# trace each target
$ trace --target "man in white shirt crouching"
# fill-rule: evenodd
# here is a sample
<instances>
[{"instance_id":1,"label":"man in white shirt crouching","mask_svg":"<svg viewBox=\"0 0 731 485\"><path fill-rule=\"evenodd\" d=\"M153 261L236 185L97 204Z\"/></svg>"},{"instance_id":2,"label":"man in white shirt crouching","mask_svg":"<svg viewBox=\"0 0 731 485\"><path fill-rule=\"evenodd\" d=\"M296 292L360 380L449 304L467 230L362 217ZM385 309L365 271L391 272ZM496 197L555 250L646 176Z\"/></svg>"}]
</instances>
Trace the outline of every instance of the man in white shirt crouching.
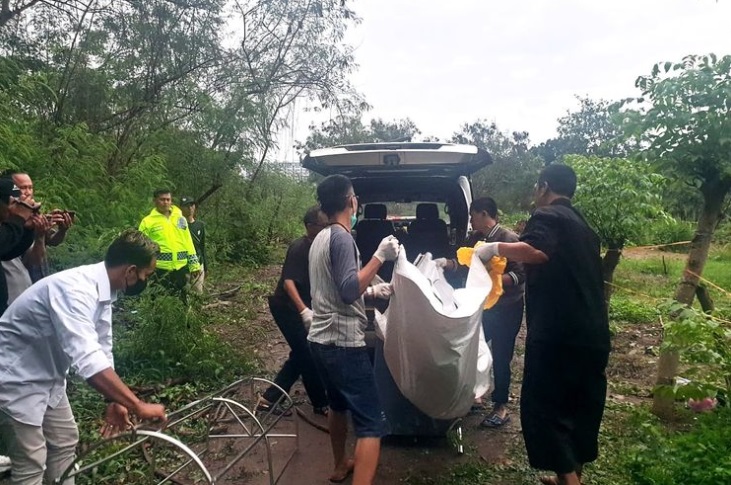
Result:
<instances>
[{"instance_id":1,"label":"man in white shirt crouching","mask_svg":"<svg viewBox=\"0 0 731 485\"><path fill-rule=\"evenodd\" d=\"M138 230L126 230L108 248L104 262L70 269L45 278L33 285L14 301L0 319L0 431L7 441L12 461L11 484L40 485L45 477L47 483L53 483L73 461L78 440L78 431L66 393L66 377L71 367L109 401L102 430L103 436L110 436L131 426L130 413L142 420L156 419L164 421L166 417L163 405L144 403L124 384L114 370L112 352L112 305L120 291L128 295L137 295L145 288L148 277L155 271L157 245ZM74 484L72 479L64 481L64 485Z\"/></svg>"}]
</instances>

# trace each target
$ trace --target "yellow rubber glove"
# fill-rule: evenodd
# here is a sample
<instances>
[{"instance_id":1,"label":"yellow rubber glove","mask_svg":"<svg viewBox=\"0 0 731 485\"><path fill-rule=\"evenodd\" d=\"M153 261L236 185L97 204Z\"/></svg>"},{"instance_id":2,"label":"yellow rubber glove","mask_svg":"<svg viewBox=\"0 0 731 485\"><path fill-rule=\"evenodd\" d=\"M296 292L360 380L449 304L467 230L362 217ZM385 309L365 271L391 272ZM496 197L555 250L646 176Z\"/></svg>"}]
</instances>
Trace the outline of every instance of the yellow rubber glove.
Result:
<instances>
[{"instance_id":1,"label":"yellow rubber glove","mask_svg":"<svg viewBox=\"0 0 731 485\"><path fill-rule=\"evenodd\" d=\"M505 257L495 256L485 265L492 282L492 288L485 301L484 309L490 309L495 305L504 292L502 282L502 275L504 274L507 264L507 260ZM467 247L462 247L457 250L457 261L462 265L469 267L472 260L472 256L475 248L485 243L480 240L473 248Z\"/></svg>"}]
</instances>

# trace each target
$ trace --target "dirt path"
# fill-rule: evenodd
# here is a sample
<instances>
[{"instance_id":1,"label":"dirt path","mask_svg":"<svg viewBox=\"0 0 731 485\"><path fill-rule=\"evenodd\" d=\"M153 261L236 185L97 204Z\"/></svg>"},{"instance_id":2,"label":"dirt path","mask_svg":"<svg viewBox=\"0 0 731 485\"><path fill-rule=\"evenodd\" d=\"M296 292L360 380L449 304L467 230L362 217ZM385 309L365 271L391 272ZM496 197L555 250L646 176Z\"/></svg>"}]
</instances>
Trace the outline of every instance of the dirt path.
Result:
<instances>
[{"instance_id":1,"label":"dirt path","mask_svg":"<svg viewBox=\"0 0 731 485\"><path fill-rule=\"evenodd\" d=\"M460 456L446 439L413 439L385 440L383 448L376 483L386 485L407 483L410 478L433 477L444 472L456 464L472 461L480 461L487 464L505 465L510 459L506 451L522 444L517 406L519 387L514 382L511 399L512 420L504 428L497 430L479 428L482 415L473 413L463 420L463 428L466 453ZM268 312L265 295L275 285L279 270L278 265L260 269L253 278L257 285L253 288L245 282L241 292L220 310L229 318L241 318L240 306L254 302L255 307L247 312L248 318L244 325L217 325L216 330L238 348L249 349L257 357L261 369L260 375L272 378L286 359L289 352L289 348ZM299 450L288 466L280 482L284 485L329 483L327 479L332 467L332 461L328 435L301 420ZM292 390L293 399L304 403L299 407L317 422L326 425L325 419L312 415L303 387L299 381ZM514 366L515 377L522 374L522 349L525 335L523 330L520 335ZM282 445L280 456L275 453L275 461L283 461L287 451Z\"/></svg>"},{"instance_id":2,"label":"dirt path","mask_svg":"<svg viewBox=\"0 0 731 485\"><path fill-rule=\"evenodd\" d=\"M525 324L518 337L514 362L510 404L511 422L499 430L479 428L482 415L471 415L466 417L463 424L466 453L460 456L443 440L432 442L418 441L393 443L386 441L383 447L376 483L385 485L409 483L437 483L422 479L436 477L460 463L478 462L489 466L508 467L524 460L519 414L520 380L522 375L525 332ZM621 327L621 332L613 338L613 348L607 373L609 384L608 401L636 404L650 400L661 333L660 326L656 323ZM269 314L264 296L274 287L279 271L279 266L268 266L253 276L258 293L240 294L235 300L244 299L257 302L245 326L226 327L221 333L238 347L252 349L261 364L261 375L273 376L287 357L289 349ZM328 483L327 478L331 468L331 459L328 435L302 422L299 448L280 481L283 485ZM295 400L306 401L306 396L300 382L291 390ZM233 305L226 311L240 318L237 302L233 301ZM300 407L309 413L310 407L304 404Z\"/></svg>"}]
</instances>

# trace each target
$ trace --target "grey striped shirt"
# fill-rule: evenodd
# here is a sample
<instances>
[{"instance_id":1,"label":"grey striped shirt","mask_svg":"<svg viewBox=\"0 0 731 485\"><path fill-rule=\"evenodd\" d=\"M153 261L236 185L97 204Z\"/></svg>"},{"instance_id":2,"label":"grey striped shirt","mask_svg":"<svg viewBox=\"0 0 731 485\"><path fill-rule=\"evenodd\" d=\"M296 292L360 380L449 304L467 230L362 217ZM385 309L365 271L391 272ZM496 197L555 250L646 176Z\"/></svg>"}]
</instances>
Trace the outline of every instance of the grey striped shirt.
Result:
<instances>
[{"instance_id":1,"label":"grey striped shirt","mask_svg":"<svg viewBox=\"0 0 731 485\"><path fill-rule=\"evenodd\" d=\"M309 255L309 271L314 318L308 336L309 341L325 345L334 345L342 347L365 347L364 333L367 323L364 301L358 285L358 272L361 266L359 253L352 235L338 224L333 224L320 232L312 243Z\"/></svg>"}]
</instances>

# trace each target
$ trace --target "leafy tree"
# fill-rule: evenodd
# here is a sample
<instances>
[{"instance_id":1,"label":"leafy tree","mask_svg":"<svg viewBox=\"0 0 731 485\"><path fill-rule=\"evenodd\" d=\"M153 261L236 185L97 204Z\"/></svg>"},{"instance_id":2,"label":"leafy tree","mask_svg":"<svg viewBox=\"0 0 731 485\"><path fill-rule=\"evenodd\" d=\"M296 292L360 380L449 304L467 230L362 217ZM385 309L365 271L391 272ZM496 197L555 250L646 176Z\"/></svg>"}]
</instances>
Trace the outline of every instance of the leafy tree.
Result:
<instances>
[{"instance_id":1,"label":"leafy tree","mask_svg":"<svg viewBox=\"0 0 731 485\"><path fill-rule=\"evenodd\" d=\"M633 145L624 140L624 134L620 126L615 120L618 109L618 104L602 99L596 100L586 97L577 96L580 105L578 111L568 111L566 115L558 119L558 137L548 140L533 148L533 152L548 164L561 159L564 155L575 154L587 156L612 157L625 157L633 150Z\"/></svg>"},{"instance_id":2,"label":"leafy tree","mask_svg":"<svg viewBox=\"0 0 731 485\"><path fill-rule=\"evenodd\" d=\"M296 148L302 154L320 148L345 144L404 141L411 141L413 137L421 133L413 121L408 118L394 121L385 121L381 118L371 119L368 125L364 124L362 120L364 113L371 107L356 98L344 101L339 115L325 122L321 123L319 127L313 124L309 127L310 133L305 141L297 143Z\"/></svg>"},{"instance_id":3,"label":"leafy tree","mask_svg":"<svg viewBox=\"0 0 731 485\"><path fill-rule=\"evenodd\" d=\"M530 203L529 196L541 163L539 158L532 154L528 148L529 142L528 132L515 132L508 134L500 131L496 124L481 119L474 122L462 125L461 130L453 135L451 141L455 143L470 144L475 145L488 151L493 158L493 163L475 174L472 181L475 194L488 195L494 198L502 210L514 211L527 209Z\"/></svg>"},{"instance_id":4,"label":"leafy tree","mask_svg":"<svg viewBox=\"0 0 731 485\"><path fill-rule=\"evenodd\" d=\"M371 119L370 124L370 131L374 140L386 142L411 141L414 136L421 134L421 132L416 126L414 122L408 118L400 120L395 120L391 122L387 122L380 118L376 119Z\"/></svg>"},{"instance_id":5,"label":"leafy tree","mask_svg":"<svg viewBox=\"0 0 731 485\"><path fill-rule=\"evenodd\" d=\"M667 62L655 65L650 75L638 77L636 84L643 94L636 101L640 106L626 112L627 122L637 136L647 147L644 153L651 160L659 160L659 166L667 175L680 177L693 184L701 194L703 203L683 275L676 289L675 300L687 305L692 304L707 259L713 233L722 215L724 203L731 189L731 56L718 57L712 54L705 56L690 55L678 63ZM660 354L657 384L672 385L678 366L678 352L667 351ZM672 401L658 392L655 396L654 411L664 417L673 413Z\"/></svg>"},{"instance_id":6,"label":"leafy tree","mask_svg":"<svg viewBox=\"0 0 731 485\"><path fill-rule=\"evenodd\" d=\"M14 13L0 29L0 168L17 168L31 172L45 207L76 208L79 222L65 244L54 250L63 262L75 264L97 252L119 228L136 224L149 207L152 188L165 184L176 193L197 196L224 182L227 186L213 195L200 210L208 225L212 252L227 258L256 263L265 261L271 244L300 229L299 215L284 209L305 206L313 201L311 187L271 173L263 164L273 144L271 133L286 124L285 108L298 97L307 97L328 106L336 99L353 95L346 76L352 67L351 48L341 41L347 28L357 21L346 0L302 0L292 1L152 0L144 2L97 0L64 1L0 0L0 8ZM234 24L241 27L229 36L224 27Z\"/></svg>"},{"instance_id":7,"label":"leafy tree","mask_svg":"<svg viewBox=\"0 0 731 485\"><path fill-rule=\"evenodd\" d=\"M567 155L563 160L576 171L579 182L574 200L598 235L606 249L603 259L603 270L605 283L605 297L608 307L612 292L613 274L620 260L622 251L626 244L641 235L648 219L663 217L667 217L663 211L661 194L665 178L653 172L649 165L625 159L618 159Z\"/></svg>"},{"instance_id":8,"label":"leafy tree","mask_svg":"<svg viewBox=\"0 0 731 485\"><path fill-rule=\"evenodd\" d=\"M273 134L286 125L281 112L299 98L318 100L323 106L331 106L342 94L355 95L346 77L355 66L351 47L343 42L347 27L360 21L345 0L271 0L267 2L237 2L242 35L239 49L232 54L232 59L239 68L231 70L231 83L244 89L255 106L251 141L256 144L259 152L250 182L255 181L274 143Z\"/></svg>"}]
</instances>

